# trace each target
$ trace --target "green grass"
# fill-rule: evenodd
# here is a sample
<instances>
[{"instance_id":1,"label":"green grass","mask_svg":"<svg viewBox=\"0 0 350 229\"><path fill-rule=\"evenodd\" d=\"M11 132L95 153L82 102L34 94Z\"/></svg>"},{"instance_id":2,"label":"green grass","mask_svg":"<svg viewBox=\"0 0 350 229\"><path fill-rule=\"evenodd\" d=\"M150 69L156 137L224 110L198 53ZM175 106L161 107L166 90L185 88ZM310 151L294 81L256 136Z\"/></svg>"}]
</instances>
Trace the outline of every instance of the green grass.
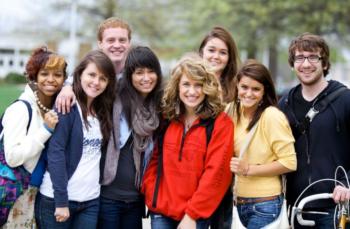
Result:
<instances>
[{"instance_id":1,"label":"green grass","mask_svg":"<svg viewBox=\"0 0 350 229\"><path fill-rule=\"evenodd\" d=\"M12 103L15 99L17 99L23 90L24 89L22 85L6 84L0 84L0 116L5 111L6 107Z\"/></svg>"}]
</instances>

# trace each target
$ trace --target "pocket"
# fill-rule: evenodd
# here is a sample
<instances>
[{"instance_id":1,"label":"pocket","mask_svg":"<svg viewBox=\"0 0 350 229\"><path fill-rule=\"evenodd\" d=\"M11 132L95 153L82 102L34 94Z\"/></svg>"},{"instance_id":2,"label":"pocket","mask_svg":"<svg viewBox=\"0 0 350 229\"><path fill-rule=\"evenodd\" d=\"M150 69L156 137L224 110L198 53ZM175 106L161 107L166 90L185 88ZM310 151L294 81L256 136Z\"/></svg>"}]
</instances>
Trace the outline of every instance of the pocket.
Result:
<instances>
[{"instance_id":1,"label":"pocket","mask_svg":"<svg viewBox=\"0 0 350 229\"><path fill-rule=\"evenodd\" d=\"M277 218L280 212L282 204L279 199L275 199L277 200L267 201L263 202L254 204L253 207L253 211L258 215L264 217L270 217Z\"/></svg>"}]
</instances>

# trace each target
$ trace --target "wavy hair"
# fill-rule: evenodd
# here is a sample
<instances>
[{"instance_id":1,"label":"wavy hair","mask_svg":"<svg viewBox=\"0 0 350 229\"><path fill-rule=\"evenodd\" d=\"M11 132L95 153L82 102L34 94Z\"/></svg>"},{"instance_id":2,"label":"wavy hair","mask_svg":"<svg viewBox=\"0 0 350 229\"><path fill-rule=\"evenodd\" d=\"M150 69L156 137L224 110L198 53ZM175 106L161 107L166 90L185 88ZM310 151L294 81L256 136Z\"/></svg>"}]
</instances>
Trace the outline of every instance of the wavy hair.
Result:
<instances>
[{"instance_id":1,"label":"wavy hair","mask_svg":"<svg viewBox=\"0 0 350 229\"><path fill-rule=\"evenodd\" d=\"M247 77L252 79L262 84L264 88L264 94L262 100L254 114L252 119L249 124L247 128L248 132L254 125L260 119L261 115L266 108L270 106L277 106L277 96L272 78L270 73L268 69L261 63L254 59L247 59L239 70L237 76L235 80L235 84L236 86L234 92L234 107L233 112L235 112L237 116L237 120L238 122L241 116L240 101L238 97L238 84L243 77Z\"/></svg>"},{"instance_id":2,"label":"wavy hair","mask_svg":"<svg viewBox=\"0 0 350 229\"><path fill-rule=\"evenodd\" d=\"M161 102L162 112L165 118L170 119L168 120L179 119L185 112L185 106L181 101L179 97L179 84L182 76L185 75L190 79L199 82L203 85L203 92L205 95L205 97L201 104L196 108L196 113L200 118L205 119L211 117L215 118L224 108L223 104L220 97L220 87L219 82L212 71L209 70L209 68L201 57L195 54L187 54L179 61L173 69L171 73L171 77L165 88L163 97ZM176 104L179 103L180 109L180 114L176 114Z\"/></svg>"},{"instance_id":3,"label":"wavy hair","mask_svg":"<svg viewBox=\"0 0 350 229\"><path fill-rule=\"evenodd\" d=\"M87 54L81 61L75 69L73 75L73 91L81 108L84 123L87 128L89 125L87 119L88 110L87 103L87 96L84 91L81 84L81 76L83 72L87 67L90 63L94 63L98 69L100 71L107 77L108 81L107 86L103 92L93 100L90 108L95 112L100 123L100 128L103 136L102 145L103 149L106 147L109 139L112 128L112 113L113 103L115 98L116 92L116 76L113 64L106 54L99 50L95 50L87 53Z\"/></svg>"},{"instance_id":4,"label":"wavy hair","mask_svg":"<svg viewBox=\"0 0 350 229\"><path fill-rule=\"evenodd\" d=\"M220 77L220 83L223 90L223 98L225 102L229 102L233 100L233 92L232 88L234 88L233 81L237 73L240 64L240 60L237 47L235 42L229 31L222 27L218 26L212 28L210 32L205 36L201 43L199 47L199 52L200 56L203 56L203 50L207 43L209 41L214 38L217 38L223 41L226 45L228 49L228 54L229 58L227 64L222 73Z\"/></svg>"}]
</instances>

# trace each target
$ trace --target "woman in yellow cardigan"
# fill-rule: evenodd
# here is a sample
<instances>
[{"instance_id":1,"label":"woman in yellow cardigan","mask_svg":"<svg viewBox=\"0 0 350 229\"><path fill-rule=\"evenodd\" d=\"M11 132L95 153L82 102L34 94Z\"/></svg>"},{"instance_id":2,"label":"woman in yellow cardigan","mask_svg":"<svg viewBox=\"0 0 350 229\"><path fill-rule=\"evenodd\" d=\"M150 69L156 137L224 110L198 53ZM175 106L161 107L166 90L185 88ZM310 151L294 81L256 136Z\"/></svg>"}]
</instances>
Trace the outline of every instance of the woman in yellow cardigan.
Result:
<instances>
[{"instance_id":1,"label":"woman in yellow cardigan","mask_svg":"<svg viewBox=\"0 0 350 229\"><path fill-rule=\"evenodd\" d=\"M286 118L283 113L276 108L277 98L271 75L266 67L255 60L247 60L239 71L236 80L236 86L234 94L234 102L230 103L227 108L227 112L233 119L235 123L234 150L234 157L232 157L230 164L230 170L236 174L235 196L237 197L237 208L242 224L249 229L261 228L274 221L279 215L283 201L281 178L279 175L296 170L296 156L294 146L294 139L290 127ZM239 158L240 150L246 141L249 132L256 123L257 126L255 132L241 160Z\"/></svg>"}]
</instances>

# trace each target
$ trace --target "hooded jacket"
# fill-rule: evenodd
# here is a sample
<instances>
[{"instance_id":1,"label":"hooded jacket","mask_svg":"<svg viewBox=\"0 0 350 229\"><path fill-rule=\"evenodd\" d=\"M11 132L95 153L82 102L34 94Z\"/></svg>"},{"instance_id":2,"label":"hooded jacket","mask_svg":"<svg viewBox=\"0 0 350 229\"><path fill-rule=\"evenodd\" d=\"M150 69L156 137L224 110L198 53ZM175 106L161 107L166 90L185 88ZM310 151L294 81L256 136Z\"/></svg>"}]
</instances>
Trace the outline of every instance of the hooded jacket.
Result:
<instances>
[{"instance_id":1,"label":"hooded jacket","mask_svg":"<svg viewBox=\"0 0 350 229\"><path fill-rule=\"evenodd\" d=\"M279 107L286 115L290 123L295 139L295 148L297 155L298 170L287 175L287 197L288 203L293 205L296 200L303 190L311 183L321 179L334 179L337 166L343 166L349 177L350 173L350 89L343 92L339 97L334 99L324 110L320 112L314 117L307 130L303 134L298 127L304 120L297 120L293 106L296 91L301 89L301 84L290 90L289 94L282 97L279 103ZM312 186L302 197L314 194L323 193L332 193L336 184L331 181L324 181ZM314 99L320 101L338 88L345 86L337 81L331 80L326 88ZM311 208L331 208L335 205L332 199L310 202L307 206ZM345 184L344 173L338 172L337 179L341 181Z\"/></svg>"}]
</instances>

